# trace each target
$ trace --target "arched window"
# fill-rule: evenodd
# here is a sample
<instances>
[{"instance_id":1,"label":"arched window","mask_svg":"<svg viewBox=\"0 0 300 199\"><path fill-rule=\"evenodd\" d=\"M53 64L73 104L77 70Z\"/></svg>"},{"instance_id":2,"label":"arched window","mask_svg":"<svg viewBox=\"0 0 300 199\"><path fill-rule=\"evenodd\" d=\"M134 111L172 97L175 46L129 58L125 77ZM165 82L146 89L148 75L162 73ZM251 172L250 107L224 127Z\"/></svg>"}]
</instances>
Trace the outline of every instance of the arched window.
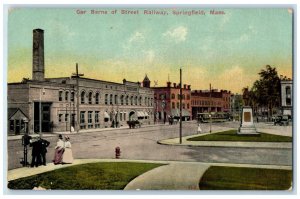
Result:
<instances>
[{"instance_id":1,"label":"arched window","mask_svg":"<svg viewBox=\"0 0 300 199\"><path fill-rule=\"evenodd\" d=\"M74 92L71 92L71 96L70 99L73 103L74 102L74 98L75 96Z\"/></svg>"},{"instance_id":2,"label":"arched window","mask_svg":"<svg viewBox=\"0 0 300 199\"><path fill-rule=\"evenodd\" d=\"M146 96L144 102L145 106L147 106L147 100L148 102L147 98Z\"/></svg>"},{"instance_id":3,"label":"arched window","mask_svg":"<svg viewBox=\"0 0 300 199\"><path fill-rule=\"evenodd\" d=\"M133 96L131 96L130 100L130 104L133 105Z\"/></svg>"},{"instance_id":4,"label":"arched window","mask_svg":"<svg viewBox=\"0 0 300 199\"><path fill-rule=\"evenodd\" d=\"M116 101L113 103L118 104L118 96L116 94L114 100Z\"/></svg>"},{"instance_id":5,"label":"arched window","mask_svg":"<svg viewBox=\"0 0 300 199\"><path fill-rule=\"evenodd\" d=\"M139 104L141 107L142 103L142 97L140 95L139 100Z\"/></svg>"},{"instance_id":6,"label":"arched window","mask_svg":"<svg viewBox=\"0 0 300 199\"><path fill-rule=\"evenodd\" d=\"M96 93L95 98L95 104L99 104L100 98L100 94L98 93Z\"/></svg>"},{"instance_id":7,"label":"arched window","mask_svg":"<svg viewBox=\"0 0 300 199\"><path fill-rule=\"evenodd\" d=\"M121 95L120 100L121 105L124 105L124 97L125 96Z\"/></svg>"},{"instance_id":8,"label":"arched window","mask_svg":"<svg viewBox=\"0 0 300 199\"><path fill-rule=\"evenodd\" d=\"M135 100L134 101L135 103L133 104L138 105L138 101L137 103L138 99L138 98L139 97L135 96Z\"/></svg>"},{"instance_id":9,"label":"arched window","mask_svg":"<svg viewBox=\"0 0 300 199\"><path fill-rule=\"evenodd\" d=\"M65 101L68 101L69 99L69 92L67 90L65 93Z\"/></svg>"},{"instance_id":10,"label":"arched window","mask_svg":"<svg viewBox=\"0 0 300 199\"><path fill-rule=\"evenodd\" d=\"M108 104L108 94L105 94L105 104Z\"/></svg>"},{"instance_id":11,"label":"arched window","mask_svg":"<svg viewBox=\"0 0 300 199\"><path fill-rule=\"evenodd\" d=\"M88 99L89 104L92 104L92 92L89 92Z\"/></svg>"},{"instance_id":12,"label":"arched window","mask_svg":"<svg viewBox=\"0 0 300 199\"><path fill-rule=\"evenodd\" d=\"M84 104L85 102L85 91L82 91L81 94L81 104Z\"/></svg>"},{"instance_id":13,"label":"arched window","mask_svg":"<svg viewBox=\"0 0 300 199\"><path fill-rule=\"evenodd\" d=\"M130 104L129 103L129 96L126 96L126 105Z\"/></svg>"},{"instance_id":14,"label":"arched window","mask_svg":"<svg viewBox=\"0 0 300 199\"><path fill-rule=\"evenodd\" d=\"M173 92L171 95L172 100L173 99L175 99L175 94Z\"/></svg>"},{"instance_id":15,"label":"arched window","mask_svg":"<svg viewBox=\"0 0 300 199\"><path fill-rule=\"evenodd\" d=\"M113 96L114 95L110 94L110 105L114 104L113 103Z\"/></svg>"}]
</instances>

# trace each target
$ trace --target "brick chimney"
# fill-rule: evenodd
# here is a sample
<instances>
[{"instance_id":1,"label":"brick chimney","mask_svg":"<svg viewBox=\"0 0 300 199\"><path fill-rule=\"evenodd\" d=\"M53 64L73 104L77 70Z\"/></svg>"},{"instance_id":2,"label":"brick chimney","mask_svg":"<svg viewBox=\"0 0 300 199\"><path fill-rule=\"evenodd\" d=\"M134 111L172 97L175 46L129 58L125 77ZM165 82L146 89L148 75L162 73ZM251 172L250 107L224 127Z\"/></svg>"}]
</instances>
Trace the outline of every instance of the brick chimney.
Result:
<instances>
[{"instance_id":1,"label":"brick chimney","mask_svg":"<svg viewBox=\"0 0 300 199\"><path fill-rule=\"evenodd\" d=\"M171 81L170 83L168 80L167 85L168 88L171 87Z\"/></svg>"},{"instance_id":2,"label":"brick chimney","mask_svg":"<svg viewBox=\"0 0 300 199\"><path fill-rule=\"evenodd\" d=\"M176 83L173 83L173 87L176 88Z\"/></svg>"},{"instance_id":3,"label":"brick chimney","mask_svg":"<svg viewBox=\"0 0 300 199\"><path fill-rule=\"evenodd\" d=\"M34 80L40 81L44 81L44 71L45 73L44 64L44 30L40 29L34 29L33 32L33 44L32 65L33 69L32 78Z\"/></svg>"},{"instance_id":4,"label":"brick chimney","mask_svg":"<svg viewBox=\"0 0 300 199\"><path fill-rule=\"evenodd\" d=\"M184 89L186 89L186 86L188 85L184 84Z\"/></svg>"}]
</instances>

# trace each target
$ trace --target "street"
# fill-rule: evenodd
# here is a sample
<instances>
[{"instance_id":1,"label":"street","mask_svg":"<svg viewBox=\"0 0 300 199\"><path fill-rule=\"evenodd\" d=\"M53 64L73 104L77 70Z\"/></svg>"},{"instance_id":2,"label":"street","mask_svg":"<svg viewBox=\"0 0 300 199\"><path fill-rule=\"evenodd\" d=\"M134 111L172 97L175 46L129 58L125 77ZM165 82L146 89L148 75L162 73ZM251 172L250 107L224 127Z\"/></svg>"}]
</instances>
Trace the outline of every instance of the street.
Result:
<instances>
[{"instance_id":1,"label":"street","mask_svg":"<svg viewBox=\"0 0 300 199\"><path fill-rule=\"evenodd\" d=\"M283 165L292 165L292 149L241 148L229 147L200 147L178 146L163 145L157 144L158 140L179 137L179 125L174 125L164 124L166 125L148 126L137 129L117 129L106 131L73 134L69 135L71 140L74 159L110 159L115 158L115 147L119 146L121 149L121 159L146 160L186 161L193 162L233 163L250 164ZM8 170L23 166L19 162L23 155L23 148L21 144L21 140L8 140ZM195 121L183 122L183 136L196 134L197 129L197 125ZM47 162L51 162L54 155L54 149L58 135L43 138L51 142L48 148ZM239 123L230 122L225 123L216 123L212 125L212 131L225 130L229 128L237 128ZM209 124L202 124L201 129L205 132L209 132L210 127ZM31 160L31 150L29 146L28 157L29 163Z\"/></svg>"}]
</instances>

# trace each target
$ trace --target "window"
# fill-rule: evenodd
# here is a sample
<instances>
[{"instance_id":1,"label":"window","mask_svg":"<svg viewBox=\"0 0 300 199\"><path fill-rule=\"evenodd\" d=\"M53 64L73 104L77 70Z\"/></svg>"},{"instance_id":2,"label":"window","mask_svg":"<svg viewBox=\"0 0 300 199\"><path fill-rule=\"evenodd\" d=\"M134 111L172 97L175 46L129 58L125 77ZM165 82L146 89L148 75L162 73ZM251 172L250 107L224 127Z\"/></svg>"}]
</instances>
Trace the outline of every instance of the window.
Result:
<instances>
[{"instance_id":1,"label":"window","mask_svg":"<svg viewBox=\"0 0 300 199\"><path fill-rule=\"evenodd\" d=\"M153 106L153 98L151 98L150 101L151 104L149 105Z\"/></svg>"},{"instance_id":2,"label":"window","mask_svg":"<svg viewBox=\"0 0 300 199\"><path fill-rule=\"evenodd\" d=\"M71 92L71 97L70 99L73 103L74 101L74 92Z\"/></svg>"},{"instance_id":3,"label":"window","mask_svg":"<svg viewBox=\"0 0 300 199\"><path fill-rule=\"evenodd\" d=\"M290 106L291 104L291 90L290 86L287 86L286 89L286 105Z\"/></svg>"},{"instance_id":4,"label":"window","mask_svg":"<svg viewBox=\"0 0 300 199\"><path fill-rule=\"evenodd\" d=\"M10 131L14 131L14 120L10 120Z\"/></svg>"},{"instance_id":5,"label":"window","mask_svg":"<svg viewBox=\"0 0 300 199\"><path fill-rule=\"evenodd\" d=\"M130 100L130 104L133 105L133 96L131 96Z\"/></svg>"},{"instance_id":6,"label":"window","mask_svg":"<svg viewBox=\"0 0 300 199\"><path fill-rule=\"evenodd\" d=\"M65 101L68 101L69 99L68 100L69 96L69 92L67 90L65 93Z\"/></svg>"},{"instance_id":7,"label":"window","mask_svg":"<svg viewBox=\"0 0 300 199\"><path fill-rule=\"evenodd\" d=\"M59 114L59 122L62 122L62 118L63 114Z\"/></svg>"},{"instance_id":8,"label":"window","mask_svg":"<svg viewBox=\"0 0 300 199\"><path fill-rule=\"evenodd\" d=\"M120 121L122 121L123 113L120 113Z\"/></svg>"},{"instance_id":9,"label":"window","mask_svg":"<svg viewBox=\"0 0 300 199\"><path fill-rule=\"evenodd\" d=\"M81 94L81 104L84 104L85 102L85 91L82 91Z\"/></svg>"},{"instance_id":10,"label":"window","mask_svg":"<svg viewBox=\"0 0 300 199\"><path fill-rule=\"evenodd\" d=\"M139 97L135 96L135 100L134 101L135 103L133 104L138 105L138 101L137 103L138 99L138 98Z\"/></svg>"},{"instance_id":11,"label":"window","mask_svg":"<svg viewBox=\"0 0 300 199\"><path fill-rule=\"evenodd\" d=\"M89 104L92 104L92 92L90 92L88 96Z\"/></svg>"},{"instance_id":12,"label":"window","mask_svg":"<svg viewBox=\"0 0 300 199\"><path fill-rule=\"evenodd\" d=\"M126 105L128 105L129 101L129 96L126 96Z\"/></svg>"},{"instance_id":13,"label":"window","mask_svg":"<svg viewBox=\"0 0 300 199\"><path fill-rule=\"evenodd\" d=\"M182 103L182 108L185 109L185 103Z\"/></svg>"},{"instance_id":14,"label":"window","mask_svg":"<svg viewBox=\"0 0 300 199\"><path fill-rule=\"evenodd\" d=\"M178 100L180 100L180 94L178 94L177 97Z\"/></svg>"},{"instance_id":15,"label":"window","mask_svg":"<svg viewBox=\"0 0 300 199\"><path fill-rule=\"evenodd\" d=\"M85 119L85 111L81 111L80 114L80 129L85 129L86 128Z\"/></svg>"},{"instance_id":16,"label":"window","mask_svg":"<svg viewBox=\"0 0 300 199\"><path fill-rule=\"evenodd\" d=\"M189 109L189 105L190 106L188 102L187 107L187 109Z\"/></svg>"},{"instance_id":17,"label":"window","mask_svg":"<svg viewBox=\"0 0 300 199\"><path fill-rule=\"evenodd\" d=\"M191 95L187 94L187 100L190 100L190 96Z\"/></svg>"},{"instance_id":18,"label":"window","mask_svg":"<svg viewBox=\"0 0 300 199\"><path fill-rule=\"evenodd\" d=\"M172 108L175 109L175 102L172 102Z\"/></svg>"},{"instance_id":19,"label":"window","mask_svg":"<svg viewBox=\"0 0 300 199\"><path fill-rule=\"evenodd\" d=\"M177 102L177 107L179 110L180 107L179 102Z\"/></svg>"},{"instance_id":20,"label":"window","mask_svg":"<svg viewBox=\"0 0 300 199\"><path fill-rule=\"evenodd\" d=\"M95 111L95 128L99 128L100 127L99 120L99 111Z\"/></svg>"},{"instance_id":21,"label":"window","mask_svg":"<svg viewBox=\"0 0 300 199\"><path fill-rule=\"evenodd\" d=\"M96 93L95 98L95 104L99 104L99 93Z\"/></svg>"},{"instance_id":22,"label":"window","mask_svg":"<svg viewBox=\"0 0 300 199\"><path fill-rule=\"evenodd\" d=\"M175 94L173 92L171 95L172 100L173 99L175 99Z\"/></svg>"},{"instance_id":23,"label":"window","mask_svg":"<svg viewBox=\"0 0 300 199\"><path fill-rule=\"evenodd\" d=\"M121 105L124 105L124 96L122 94L120 98Z\"/></svg>"},{"instance_id":24,"label":"window","mask_svg":"<svg viewBox=\"0 0 300 199\"><path fill-rule=\"evenodd\" d=\"M62 97L63 91L59 91L59 101L62 101Z\"/></svg>"},{"instance_id":25,"label":"window","mask_svg":"<svg viewBox=\"0 0 300 199\"><path fill-rule=\"evenodd\" d=\"M92 111L88 111L88 128L93 128L92 119L92 114L93 112Z\"/></svg>"},{"instance_id":26,"label":"window","mask_svg":"<svg viewBox=\"0 0 300 199\"><path fill-rule=\"evenodd\" d=\"M113 96L114 95L110 94L110 105L114 104L113 103Z\"/></svg>"},{"instance_id":27,"label":"window","mask_svg":"<svg viewBox=\"0 0 300 199\"><path fill-rule=\"evenodd\" d=\"M105 104L108 104L108 94L105 94Z\"/></svg>"},{"instance_id":28,"label":"window","mask_svg":"<svg viewBox=\"0 0 300 199\"><path fill-rule=\"evenodd\" d=\"M85 123L85 111L81 111L80 114L80 122L81 124Z\"/></svg>"},{"instance_id":29,"label":"window","mask_svg":"<svg viewBox=\"0 0 300 199\"><path fill-rule=\"evenodd\" d=\"M182 94L182 99L185 100L185 96L186 95Z\"/></svg>"},{"instance_id":30,"label":"window","mask_svg":"<svg viewBox=\"0 0 300 199\"><path fill-rule=\"evenodd\" d=\"M69 122L68 121L69 114L65 114L65 122Z\"/></svg>"},{"instance_id":31,"label":"window","mask_svg":"<svg viewBox=\"0 0 300 199\"><path fill-rule=\"evenodd\" d=\"M115 100L115 104L118 104L118 96L116 94L114 100Z\"/></svg>"},{"instance_id":32,"label":"window","mask_svg":"<svg viewBox=\"0 0 300 199\"><path fill-rule=\"evenodd\" d=\"M139 100L139 104L141 107L142 103L142 97L140 95Z\"/></svg>"}]
</instances>

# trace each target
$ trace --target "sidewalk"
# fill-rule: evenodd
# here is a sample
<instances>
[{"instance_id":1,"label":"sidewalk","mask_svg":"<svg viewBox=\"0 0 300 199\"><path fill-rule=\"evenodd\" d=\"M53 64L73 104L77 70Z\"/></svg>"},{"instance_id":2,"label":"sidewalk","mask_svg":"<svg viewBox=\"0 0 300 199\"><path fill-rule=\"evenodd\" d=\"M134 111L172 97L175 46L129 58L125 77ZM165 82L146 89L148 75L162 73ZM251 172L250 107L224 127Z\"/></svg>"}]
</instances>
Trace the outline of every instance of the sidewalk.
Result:
<instances>
[{"instance_id":1,"label":"sidewalk","mask_svg":"<svg viewBox=\"0 0 300 199\"><path fill-rule=\"evenodd\" d=\"M81 130L77 133L76 131L72 132L68 131L60 132L43 132L43 137L51 137L59 135L57 134L68 135L72 135L84 133L95 132L111 131L116 130L129 129L129 127L127 126L122 126L118 128L107 128L91 129L87 129ZM11 136L7 136L7 140L21 140L23 135L13 135ZM146 125L142 125L141 128L144 128L158 126L166 126L169 124L163 124L159 123L159 124ZM35 136L39 135L36 133L34 134L30 134L30 136Z\"/></svg>"},{"instance_id":2,"label":"sidewalk","mask_svg":"<svg viewBox=\"0 0 300 199\"><path fill-rule=\"evenodd\" d=\"M291 149L292 147L292 143L290 142L242 142L234 141L236 142L226 141L188 141L189 137L190 138L201 136L205 136L211 133L201 133L203 134L199 134L182 137L182 144L180 144L180 142L179 138L166 139L164 140L157 141L158 144L169 145L181 146L208 147L229 147L250 148L272 148L287 149ZM217 132L211 132L214 133L219 133Z\"/></svg>"},{"instance_id":3,"label":"sidewalk","mask_svg":"<svg viewBox=\"0 0 300 199\"><path fill-rule=\"evenodd\" d=\"M241 164L219 163L211 163L191 162L169 161L157 161L137 160L115 159L76 159L73 164L63 165L55 165L51 163L47 164L47 166L41 166L37 168L32 168L26 167L10 170L8 172L8 181L38 174L53 170L75 165L98 162L128 162L151 163L157 163L166 164L166 165L158 167L147 172L137 177L127 184L124 190L199 190L199 181L207 169L211 166L226 166L239 167L262 168L279 169L292 170L292 166L261 165Z\"/></svg>"}]
</instances>

